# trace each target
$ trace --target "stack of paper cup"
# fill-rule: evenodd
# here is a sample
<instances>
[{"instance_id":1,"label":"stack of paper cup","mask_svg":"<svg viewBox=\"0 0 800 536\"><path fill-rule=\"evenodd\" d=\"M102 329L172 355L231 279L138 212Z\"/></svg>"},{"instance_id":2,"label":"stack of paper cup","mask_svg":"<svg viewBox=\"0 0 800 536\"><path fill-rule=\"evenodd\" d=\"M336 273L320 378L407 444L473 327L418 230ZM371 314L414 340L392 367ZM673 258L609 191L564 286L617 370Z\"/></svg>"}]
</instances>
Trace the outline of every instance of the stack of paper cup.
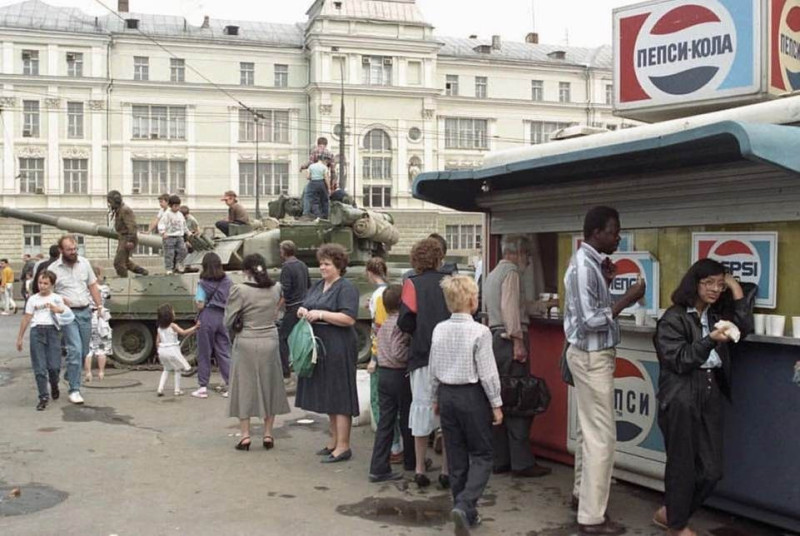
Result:
<instances>
[{"instance_id":1,"label":"stack of paper cup","mask_svg":"<svg viewBox=\"0 0 800 536\"><path fill-rule=\"evenodd\" d=\"M636 326L644 326L646 322L647 315L647 311L644 307L639 307L634 309L634 313L635 323Z\"/></svg>"},{"instance_id":2,"label":"stack of paper cup","mask_svg":"<svg viewBox=\"0 0 800 536\"><path fill-rule=\"evenodd\" d=\"M785 327L785 316L781 315L768 315L768 324L767 329L768 335L773 336L780 337L784 335Z\"/></svg>"},{"instance_id":3,"label":"stack of paper cup","mask_svg":"<svg viewBox=\"0 0 800 536\"><path fill-rule=\"evenodd\" d=\"M792 319L792 333L794 338L800 338L800 316L793 316Z\"/></svg>"},{"instance_id":4,"label":"stack of paper cup","mask_svg":"<svg viewBox=\"0 0 800 536\"><path fill-rule=\"evenodd\" d=\"M754 333L757 335L764 335L766 332L766 314L754 314Z\"/></svg>"}]
</instances>

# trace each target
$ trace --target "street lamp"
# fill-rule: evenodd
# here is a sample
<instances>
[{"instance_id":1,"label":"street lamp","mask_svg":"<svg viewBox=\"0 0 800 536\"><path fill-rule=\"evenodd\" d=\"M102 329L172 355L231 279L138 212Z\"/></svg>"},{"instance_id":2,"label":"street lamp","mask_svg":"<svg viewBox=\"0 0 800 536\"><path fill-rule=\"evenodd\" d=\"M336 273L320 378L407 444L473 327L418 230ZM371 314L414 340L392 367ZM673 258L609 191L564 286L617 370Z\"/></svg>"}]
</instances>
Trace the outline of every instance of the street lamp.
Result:
<instances>
[{"instance_id":1,"label":"street lamp","mask_svg":"<svg viewBox=\"0 0 800 536\"><path fill-rule=\"evenodd\" d=\"M264 118L264 116L256 110L250 108L246 108L253 116L255 132L255 211L256 219L261 220L262 216L260 208L260 190L261 183L259 169L259 139L260 135L259 120Z\"/></svg>"},{"instance_id":2,"label":"street lamp","mask_svg":"<svg viewBox=\"0 0 800 536\"><path fill-rule=\"evenodd\" d=\"M345 114L344 91L344 77L346 56L345 55L340 63L340 126L339 165L339 188L344 191L346 186L345 181L345 157ZM338 52L340 48L335 46L331 48L331 52Z\"/></svg>"}]
</instances>

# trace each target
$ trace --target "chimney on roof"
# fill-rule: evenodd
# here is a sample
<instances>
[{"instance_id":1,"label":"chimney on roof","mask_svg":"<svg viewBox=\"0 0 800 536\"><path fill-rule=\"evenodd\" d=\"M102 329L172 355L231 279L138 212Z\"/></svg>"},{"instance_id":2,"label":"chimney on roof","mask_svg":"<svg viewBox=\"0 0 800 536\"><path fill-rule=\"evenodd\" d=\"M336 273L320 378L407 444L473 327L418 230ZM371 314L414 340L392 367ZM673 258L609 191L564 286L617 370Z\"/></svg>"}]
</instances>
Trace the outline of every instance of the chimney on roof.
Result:
<instances>
[{"instance_id":1,"label":"chimney on roof","mask_svg":"<svg viewBox=\"0 0 800 536\"><path fill-rule=\"evenodd\" d=\"M207 29L210 27L210 23L209 16L205 14L203 22L201 26L202 29Z\"/></svg>"},{"instance_id":2,"label":"chimney on roof","mask_svg":"<svg viewBox=\"0 0 800 536\"><path fill-rule=\"evenodd\" d=\"M531 32L527 34L525 38L525 42L531 44L539 44L539 37L538 33L535 32Z\"/></svg>"},{"instance_id":3,"label":"chimney on roof","mask_svg":"<svg viewBox=\"0 0 800 536\"><path fill-rule=\"evenodd\" d=\"M501 50L501 37L498 35L493 35L492 38L492 43L491 48L494 50Z\"/></svg>"},{"instance_id":4,"label":"chimney on roof","mask_svg":"<svg viewBox=\"0 0 800 536\"><path fill-rule=\"evenodd\" d=\"M128 13L129 11L129 0L118 0L118 12L121 13Z\"/></svg>"},{"instance_id":5,"label":"chimney on roof","mask_svg":"<svg viewBox=\"0 0 800 536\"><path fill-rule=\"evenodd\" d=\"M477 34L471 34L470 36L469 34L469 39L476 39L478 38Z\"/></svg>"}]
</instances>

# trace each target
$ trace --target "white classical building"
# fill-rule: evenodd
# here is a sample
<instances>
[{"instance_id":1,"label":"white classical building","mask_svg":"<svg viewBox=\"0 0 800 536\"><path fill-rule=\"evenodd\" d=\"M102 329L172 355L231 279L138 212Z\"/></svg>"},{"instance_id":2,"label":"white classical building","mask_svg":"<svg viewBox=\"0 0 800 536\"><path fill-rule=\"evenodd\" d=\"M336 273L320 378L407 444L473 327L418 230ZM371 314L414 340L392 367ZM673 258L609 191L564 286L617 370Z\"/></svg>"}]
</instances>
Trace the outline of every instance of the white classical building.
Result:
<instances>
[{"instance_id":1,"label":"white classical building","mask_svg":"<svg viewBox=\"0 0 800 536\"><path fill-rule=\"evenodd\" d=\"M546 141L553 130L576 123L617 128L622 122L611 115L611 46L592 49L540 44L533 33L520 42L436 35L413 0L316 0L307 12L307 20L293 25L208 19L196 27L180 17L129 13L127 0L120 0L118 13L95 17L76 9L53 7L39 0L26 0L0 9L0 71L3 85L0 89L0 205L101 221L106 218L105 192L118 188L144 225L153 213L158 193L177 193L205 225L225 214L219 195L228 189L238 191L246 207L254 208L256 158L262 186L262 207L278 193L300 194L305 181L299 171L317 137L326 136L337 155L341 139L340 108L343 93L345 108L346 187L364 205L392 211L401 230L401 252L415 240L436 230L448 238L452 250L468 253L480 247L481 216L455 213L412 199L410 185L418 171L476 167L488 151ZM59 231L0 219L0 257L19 258L23 252L45 251ZM106 240L86 237L86 245L96 255L106 254ZM252 110L263 117L254 124Z\"/></svg>"}]
</instances>

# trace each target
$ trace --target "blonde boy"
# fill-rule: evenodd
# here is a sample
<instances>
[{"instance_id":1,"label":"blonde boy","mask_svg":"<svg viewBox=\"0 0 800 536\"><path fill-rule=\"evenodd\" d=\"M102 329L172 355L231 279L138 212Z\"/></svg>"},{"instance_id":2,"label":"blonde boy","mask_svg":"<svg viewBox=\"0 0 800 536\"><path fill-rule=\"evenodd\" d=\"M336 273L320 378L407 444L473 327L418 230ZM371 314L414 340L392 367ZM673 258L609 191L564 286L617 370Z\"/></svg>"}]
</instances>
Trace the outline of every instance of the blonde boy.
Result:
<instances>
[{"instance_id":1,"label":"blonde boy","mask_svg":"<svg viewBox=\"0 0 800 536\"><path fill-rule=\"evenodd\" d=\"M457 536L469 534L471 528L480 522L476 505L484 490L492 471L493 460L491 424L498 425L502 423L502 403L499 376L492 349L492 337L489 328L474 321L472 317L478 306L478 286L469 276L456 275L443 278L441 284L447 305L452 316L435 327L432 337L429 369L435 412L440 414L441 424L448 460L451 488L454 502L451 517L455 524Z\"/></svg>"}]
</instances>

